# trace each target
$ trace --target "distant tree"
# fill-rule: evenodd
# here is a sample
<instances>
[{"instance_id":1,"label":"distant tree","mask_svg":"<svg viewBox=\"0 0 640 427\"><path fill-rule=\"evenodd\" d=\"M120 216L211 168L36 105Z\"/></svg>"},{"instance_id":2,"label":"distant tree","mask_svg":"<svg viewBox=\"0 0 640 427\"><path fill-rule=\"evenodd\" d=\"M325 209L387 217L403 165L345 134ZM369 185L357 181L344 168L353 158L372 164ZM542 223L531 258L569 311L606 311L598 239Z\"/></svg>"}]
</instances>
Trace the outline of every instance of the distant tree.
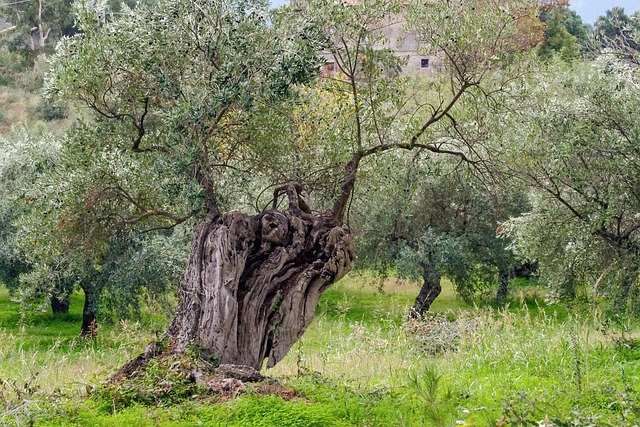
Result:
<instances>
[{"instance_id":1,"label":"distant tree","mask_svg":"<svg viewBox=\"0 0 640 427\"><path fill-rule=\"evenodd\" d=\"M633 18L628 16L621 7L614 7L606 12L605 16L601 16L595 21L594 32L596 39L600 44L600 48L613 48L617 54L622 55L627 59L634 60L638 64L637 57L640 47L637 36L640 31L640 21L636 18L640 17L640 14L636 14Z\"/></svg>"},{"instance_id":2,"label":"distant tree","mask_svg":"<svg viewBox=\"0 0 640 427\"><path fill-rule=\"evenodd\" d=\"M29 132L25 127L16 127L9 136L0 137L0 150L3 154L0 158L0 281L4 283L14 295L20 291L20 277L32 270L26 258L19 251L17 244L20 238L20 230L16 223L20 218L31 210L33 200L30 194L29 190L42 174L46 174L53 169L58 157L60 146L59 141L51 135L45 133ZM52 278L50 285L52 292L39 295L50 297L53 312L68 312L68 294L59 280Z\"/></svg>"},{"instance_id":3,"label":"distant tree","mask_svg":"<svg viewBox=\"0 0 640 427\"><path fill-rule=\"evenodd\" d=\"M6 46L12 51L20 52L32 58L46 52L52 52L57 42L64 36L72 36L76 31L74 24L76 19L72 6L75 0L30 0L28 1L8 1L0 5L0 16L6 20L7 24L0 34L0 43ZM103 3L105 10L105 19L110 19L111 12L121 13L124 7L132 7L136 4L136 0L104 0L97 3ZM142 0L148 4L154 0Z\"/></svg>"},{"instance_id":4,"label":"distant tree","mask_svg":"<svg viewBox=\"0 0 640 427\"><path fill-rule=\"evenodd\" d=\"M518 262L507 248L508 240L499 236L501 222L520 214L526 206L524 197L508 196L498 189L489 190L477 177L456 169L450 162L439 162L438 172L421 170L413 161L400 168L397 161L394 167L396 176L388 186L403 188L402 192L391 191L383 185L367 190L367 196L354 205L354 222L357 228L356 239L360 268L372 268L386 274L389 269L394 269L402 276L422 281L421 289L410 312L412 316L424 315L441 292L441 277L448 277L454 284L457 295L468 301L478 292L485 292L492 289L498 300L506 299L508 280L513 277L514 269Z\"/></svg>"},{"instance_id":5,"label":"distant tree","mask_svg":"<svg viewBox=\"0 0 640 427\"><path fill-rule=\"evenodd\" d=\"M506 232L515 240L515 249L525 256L539 261L541 277L559 296L571 299L580 294L594 295L614 312L639 314L640 281L640 165L638 153L640 129L635 116L640 106L640 75L638 67L615 53L602 54L594 64L586 63L567 69L556 64L527 85L532 103L520 104L510 117L515 121L504 120L509 150L513 157L503 163L535 190L532 211L510 222ZM527 126L514 126L525 122Z\"/></svg>"},{"instance_id":6,"label":"distant tree","mask_svg":"<svg viewBox=\"0 0 640 427\"><path fill-rule=\"evenodd\" d=\"M578 37L571 32L572 30L581 36L586 38L586 34L580 34L584 29L580 19L575 13L566 8L566 4L561 7L548 7L544 9L540 16L541 21L545 24L544 41L539 45L538 50L539 55L545 59L549 59L552 55L557 54L565 60L571 60L579 58L581 54L581 42L585 42L585 39L578 41Z\"/></svg>"},{"instance_id":7,"label":"distant tree","mask_svg":"<svg viewBox=\"0 0 640 427\"><path fill-rule=\"evenodd\" d=\"M65 219L56 216L56 210L73 180L67 173L74 173L65 169L66 155L59 139L48 133L29 131L23 127L17 127L10 135L0 138L0 150L3 154L0 158L0 282L6 285L12 294L20 298L25 310L34 305L50 304L53 313L67 313L70 305L69 294L76 289L82 289L86 297L81 333L85 335L95 334L97 316L100 306L106 306L122 318L129 317L136 311L140 295L145 292L158 296L174 287L179 281L186 258L186 239L178 233L152 236L119 233L110 238L101 254L94 246L81 257L67 256L59 241L48 231L56 227L47 221L55 222L55 226L65 227ZM105 302L101 301L101 295L107 291L110 297Z\"/></svg>"},{"instance_id":8,"label":"distant tree","mask_svg":"<svg viewBox=\"0 0 640 427\"><path fill-rule=\"evenodd\" d=\"M109 187L117 173L132 180L140 177L136 170L145 171L148 165L123 156L96 150L83 156L84 165L78 163L78 152L71 147L68 140L56 141L56 155L49 168L43 169L33 158L51 150L42 150L42 144L50 144L50 139L44 138L41 143L33 138L29 142L33 147L25 147L25 142L19 149L22 167L39 170L39 174L27 173L20 185L21 200L12 201L13 205L25 207L11 220L15 236L11 245L15 260L19 259L24 268L14 282L14 287L25 304L41 304L43 298L51 300L53 310L63 308L68 311L69 293L80 288L84 294L83 322L80 331L83 336L94 336L97 332L98 316L101 308L108 308L122 318L130 317L138 306L139 298L143 293L159 295L173 289L179 281L186 258L187 240L179 233L174 233L170 230L158 235L149 235L134 228L117 230L90 229L86 223L80 234L75 234L82 225L77 223L78 218L62 211L63 204L81 200L75 209L84 211L90 207L92 198L99 198L94 186L104 184L104 191L119 191L114 187ZM80 126L75 135L84 135ZM110 295L106 302L102 298L103 294Z\"/></svg>"},{"instance_id":9,"label":"distant tree","mask_svg":"<svg viewBox=\"0 0 640 427\"><path fill-rule=\"evenodd\" d=\"M36 56L48 50L52 52L54 44L64 35L74 34L74 19L71 7L73 0L34 0L19 2L7 2L0 6L0 13L10 25L2 33L4 43L12 51L26 51L31 55Z\"/></svg>"},{"instance_id":10,"label":"distant tree","mask_svg":"<svg viewBox=\"0 0 640 427\"><path fill-rule=\"evenodd\" d=\"M584 23L581 17L573 10L566 8L561 11L564 18L562 21L563 25L572 36L576 37L577 41L580 46L581 51L586 51L591 48L593 44L592 39L592 29L588 24Z\"/></svg>"}]
</instances>

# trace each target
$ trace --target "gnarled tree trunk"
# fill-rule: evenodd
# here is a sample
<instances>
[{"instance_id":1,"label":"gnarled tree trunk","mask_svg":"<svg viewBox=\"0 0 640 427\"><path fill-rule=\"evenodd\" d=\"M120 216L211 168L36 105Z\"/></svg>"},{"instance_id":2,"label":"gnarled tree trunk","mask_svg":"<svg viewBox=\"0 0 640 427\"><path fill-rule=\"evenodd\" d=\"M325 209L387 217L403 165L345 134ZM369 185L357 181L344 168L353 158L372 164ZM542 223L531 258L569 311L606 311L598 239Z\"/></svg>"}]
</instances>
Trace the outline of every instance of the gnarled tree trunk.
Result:
<instances>
[{"instance_id":1,"label":"gnarled tree trunk","mask_svg":"<svg viewBox=\"0 0 640 427\"><path fill-rule=\"evenodd\" d=\"M180 352L192 345L217 357L219 362L249 366L260 369L266 357L270 368L282 359L311 323L321 294L350 270L355 256L352 238L343 228L334 224L328 216L310 214L299 209L297 204L282 213L274 209L252 217L242 213L232 213L222 216L212 213L198 224L193 237L191 251L175 316L168 333L174 339L173 350Z\"/></svg>"},{"instance_id":2,"label":"gnarled tree trunk","mask_svg":"<svg viewBox=\"0 0 640 427\"><path fill-rule=\"evenodd\" d=\"M440 282L441 280L440 272L428 266L423 269L423 284L419 293L410 311L409 317L416 318L423 316L429 309L434 300L438 297L442 290Z\"/></svg>"},{"instance_id":3,"label":"gnarled tree trunk","mask_svg":"<svg viewBox=\"0 0 640 427\"><path fill-rule=\"evenodd\" d=\"M101 290L102 288L98 286L88 285L82 287L85 294L85 297L83 309L82 323L80 335L84 337L95 337L97 334L97 312Z\"/></svg>"},{"instance_id":4,"label":"gnarled tree trunk","mask_svg":"<svg viewBox=\"0 0 640 427\"><path fill-rule=\"evenodd\" d=\"M499 270L499 279L498 288L496 294L496 301L499 303L505 302L508 295L508 285L509 281L513 276L513 269L508 267L500 267Z\"/></svg>"}]
</instances>

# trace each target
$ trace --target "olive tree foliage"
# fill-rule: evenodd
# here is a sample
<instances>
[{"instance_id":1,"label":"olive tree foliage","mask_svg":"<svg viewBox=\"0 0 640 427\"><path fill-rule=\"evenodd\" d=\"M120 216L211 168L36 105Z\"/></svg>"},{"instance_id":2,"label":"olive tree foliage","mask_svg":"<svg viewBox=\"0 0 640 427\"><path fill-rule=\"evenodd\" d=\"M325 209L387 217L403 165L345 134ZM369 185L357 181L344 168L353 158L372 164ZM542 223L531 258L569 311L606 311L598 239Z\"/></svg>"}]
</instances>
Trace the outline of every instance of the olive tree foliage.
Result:
<instances>
[{"instance_id":1,"label":"olive tree foliage","mask_svg":"<svg viewBox=\"0 0 640 427\"><path fill-rule=\"evenodd\" d=\"M626 14L623 8L619 7L613 7L597 19L594 25L594 35L601 48L610 48L619 55L638 64L638 57L640 50L640 12L636 12L630 16Z\"/></svg>"},{"instance_id":2,"label":"olive tree foliage","mask_svg":"<svg viewBox=\"0 0 640 427\"><path fill-rule=\"evenodd\" d=\"M348 164L338 200L342 210L335 210L342 218L358 172L366 176L382 173L375 166L368 167L365 160L389 151L414 151L447 155L486 172L489 167L483 146L488 141L484 117L501 108L503 96L508 96L511 82L521 74L529 50L541 41L543 28L538 19L538 3L512 1L502 2L471 1L441 2L365 2L348 5L338 2L307 1L294 3L296 7L311 15L317 26L325 29L326 45L323 55L334 65L335 72L324 79L320 87L321 102L320 113L325 118L303 123L312 129L316 137L331 141L337 138L344 141L338 159ZM385 36L384 27L402 22L404 30L418 42L418 53L438 58L438 72L427 79L416 77L409 73L397 74L406 64L407 58L393 53L395 46Z\"/></svg>"},{"instance_id":3,"label":"olive tree foliage","mask_svg":"<svg viewBox=\"0 0 640 427\"><path fill-rule=\"evenodd\" d=\"M558 296L572 298L578 295L591 295L604 300L619 314L628 313L638 314L639 285L640 199L639 127L635 117L640 106L640 69L614 53L601 55L595 62L569 68L554 66L523 85L522 90L529 94L531 101L501 120L508 126L520 122L517 132L511 127L506 138L512 158L506 162L512 173L526 182L533 191L531 212L509 222L507 232L515 240L514 248L522 255L539 261L541 276Z\"/></svg>"},{"instance_id":4,"label":"olive tree foliage","mask_svg":"<svg viewBox=\"0 0 640 427\"><path fill-rule=\"evenodd\" d=\"M521 62L519 57L532 36L519 25L536 13L527 1L494 2L467 0L432 4L376 1L346 5L341 2L310 1L269 13L264 1L193 0L139 5L115 21L105 20L104 10L79 2L77 11L81 34L62 41L52 61L50 93L72 100L86 108L91 118L69 140L82 168L101 170L105 161L117 168L111 173L98 173L89 178L59 210L66 223L56 231L75 250L109 241L117 231L135 227L148 230L191 224L192 243L175 316L167 334L176 353L194 345L224 362L260 367L267 357L269 366L278 363L311 322L321 293L350 270L355 256L351 233L343 225L362 160L395 150L419 150L448 155L479 165L483 131L480 109L467 108L480 102L495 107ZM408 30L425 43L421 49L443 56L444 72L419 95L411 78L399 78L388 72L404 62L385 47L381 29L397 16L406 16ZM318 51L333 58L339 73L316 83L320 61ZM121 162L141 165L118 172ZM256 207L254 215L231 211Z\"/></svg>"},{"instance_id":5,"label":"olive tree foliage","mask_svg":"<svg viewBox=\"0 0 640 427\"><path fill-rule=\"evenodd\" d=\"M39 167L40 173L30 174L28 182L22 182L21 192L27 207L14 218L12 224L15 234L11 247L15 256L25 267L14 283L25 306L42 305L50 298L54 311L62 305L68 310L70 292L79 289L83 290L85 298L81 331L82 335L96 335L98 309L107 307L120 318L131 317L138 311L139 297L146 293L159 295L175 287L186 259L186 238L179 233L168 232L161 235L139 234L135 229L111 231L105 230L93 230L78 223L80 217L69 214L67 209L85 211L90 208L86 196L95 197L95 186L103 185L105 189L119 177L125 177L128 182L134 181L146 169L146 165L116 154L103 151L86 152L81 157L71 140L45 138L35 147L39 157L55 148L55 162L51 161L48 168ZM30 152L23 145L20 149L23 156ZM105 292L109 295L105 302L100 299ZM47 151L41 147L45 144L51 144ZM80 127L75 136L84 134ZM19 199L14 206L20 206Z\"/></svg>"},{"instance_id":6,"label":"olive tree foliage","mask_svg":"<svg viewBox=\"0 0 640 427\"><path fill-rule=\"evenodd\" d=\"M518 262L507 247L509 240L499 237L500 223L524 211L527 203L522 196L509 194L495 186L489 187L466 169L462 169L448 159L429 159L428 167L423 166L424 159L413 158L390 162L386 180L372 187L367 186L367 197L359 198L353 209L354 225L357 229L358 267L374 269L385 275L392 268L401 276L422 282L421 290L409 314L417 317L427 312L441 291L441 278L446 277L452 281L459 296L468 301L479 294L490 291L501 299L507 296L507 284Z\"/></svg>"},{"instance_id":7,"label":"olive tree foliage","mask_svg":"<svg viewBox=\"0 0 640 427\"><path fill-rule=\"evenodd\" d=\"M0 138L0 188L0 281L6 285L12 293L18 291L20 274L29 271L28 265L20 255L16 245L19 235L19 230L14 222L29 211L32 200L29 190L40 175L52 169L56 163L60 146L59 141L50 134L30 133L25 127L17 127L8 135Z\"/></svg>"}]
</instances>

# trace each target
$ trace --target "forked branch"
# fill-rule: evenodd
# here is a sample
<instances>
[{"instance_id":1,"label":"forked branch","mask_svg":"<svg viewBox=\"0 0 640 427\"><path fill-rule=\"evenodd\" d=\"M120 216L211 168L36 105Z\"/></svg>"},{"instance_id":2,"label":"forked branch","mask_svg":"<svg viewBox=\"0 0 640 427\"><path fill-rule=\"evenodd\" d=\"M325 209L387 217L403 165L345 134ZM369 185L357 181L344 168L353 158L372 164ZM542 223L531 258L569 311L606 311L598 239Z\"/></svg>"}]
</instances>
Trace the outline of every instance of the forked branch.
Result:
<instances>
[{"instance_id":1,"label":"forked branch","mask_svg":"<svg viewBox=\"0 0 640 427\"><path fill-rule=\"evenodd\" d=\"M289 210L297 215L306 214L311 214L311 210L308 203L302 195L303 189L299 183L288 183L279 187L274 190L273 203L273 210L277 209L278 201L279 196L284 193L287 194L289 205Z\"/></svg>"}]
</instances>

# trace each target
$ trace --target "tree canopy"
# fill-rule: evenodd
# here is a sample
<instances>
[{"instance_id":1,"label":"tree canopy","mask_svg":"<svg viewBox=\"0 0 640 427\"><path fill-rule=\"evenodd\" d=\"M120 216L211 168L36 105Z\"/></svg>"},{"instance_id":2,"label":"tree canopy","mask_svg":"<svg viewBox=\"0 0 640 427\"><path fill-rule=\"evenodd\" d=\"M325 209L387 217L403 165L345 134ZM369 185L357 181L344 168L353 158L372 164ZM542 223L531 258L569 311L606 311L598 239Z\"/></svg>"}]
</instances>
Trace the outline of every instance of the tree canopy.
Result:
<instances>
[{"instance_id":1,"label":"tree canopy","mask_svg":"<svg viewBox=\"0 0 640 427\"><path fill-rule=\"evenodd\" d=\"M533 82L522 87L529 95L527 106L510 118L528 125L510 128L506 137L512 158L505 163L513 174L523 179L535 191L532 195L533 208L530 213L511 221L509 232L516 240L515 248L524 255L540 261L542 277L562 296L573 297L577 294L605 296L618 314L636 312L638 293L638 205L639 171L637 146L639 133L634 115L638 108L638 68L614 53L599 56L595 63L573 68L565 68L557 64Z\"/></svg>"}]
</instances>

